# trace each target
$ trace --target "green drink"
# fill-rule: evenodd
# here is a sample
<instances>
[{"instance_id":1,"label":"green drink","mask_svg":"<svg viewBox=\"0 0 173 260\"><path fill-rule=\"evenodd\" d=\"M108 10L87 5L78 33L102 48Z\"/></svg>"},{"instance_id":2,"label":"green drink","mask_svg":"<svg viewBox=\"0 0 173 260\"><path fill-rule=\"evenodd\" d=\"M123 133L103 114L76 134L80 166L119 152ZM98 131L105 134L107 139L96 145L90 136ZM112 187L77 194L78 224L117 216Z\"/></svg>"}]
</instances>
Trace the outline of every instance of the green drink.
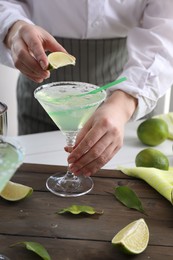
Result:
<instances>
[{"instance_id":1,"label":"green drink","mask_svg":"<svg viewBox=\"0 0 173 260\"><path fill-rule=\"evenodd\" d=\"M55 123L66 137L67 146L72 147L75 145L76 137L79 131L97 108L104 100L106 97L106 92L104 91L98 92L94 94L82 95L98 88L97 86L91 84L78 82L57 82L49 84L37 88L34 93L35 98L39 101L42 106ZM62 173L58 173L54 175L49 177L46 183L47 188L53 193L60 196L67 197L74 197L82 195L88 193L93 187L93 180L89 177L79 176L77 177L67 170L66 174Z\"/></svg>"},{"instance_id":2,"label":"green drink","mask_svg":"<svg viewBox=\"0 0 173 260\"><path fill-rule=\"evenodd\" d=\"M80 130L99 105L104 98L106 93L101 92L94 94L85 96L77 97L76 95L87 92L93 89L92 85L85 84L85 90L83 85L77 85L73 84L71 85L67 84L66 86L65 84L58 88L56 85L50 88L44 87L39 91L35 92L35 96L46 111L55 123L63 133L76 131Z\"/></svg>"},{"instance_id":3,"label":"green drink","mask_svg":"<svg viewBox=\"0 0 173 260\"><path fill-rule=\"evenodd\" d=\"M0 192L1 192L13 175L18 167L20 166L23 160L24 155L22 150L19 146L13 139L5 137L7 132L7 106L3 103L0 102Z\"/></svg>"},{"instance_id":4,"label":"green drink","mask_svg":"<svg viewBox=\"0 0 173 260\"><path fill-rule=\"evenodd\" d=\"M24 154L22 149L16 144L14 144L14 141L5 139L3 142L1 139L0 144L0 193L11 178L17 169L21 164L23 161Z\"/></svg>"}]
</instances>

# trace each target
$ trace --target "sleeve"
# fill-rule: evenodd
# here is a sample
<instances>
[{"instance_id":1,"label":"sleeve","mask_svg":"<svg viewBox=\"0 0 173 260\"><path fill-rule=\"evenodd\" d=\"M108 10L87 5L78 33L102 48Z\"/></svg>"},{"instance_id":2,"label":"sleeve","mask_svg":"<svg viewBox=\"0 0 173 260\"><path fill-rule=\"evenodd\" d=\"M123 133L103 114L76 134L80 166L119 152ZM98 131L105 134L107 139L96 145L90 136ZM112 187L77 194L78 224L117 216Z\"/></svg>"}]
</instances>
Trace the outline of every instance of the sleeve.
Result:
<instances>
[{"instance_id":1,"label":"sleeve","mask_svg":"<svg viewBox=\"0 0 173 260\"><path fill-rule=\"evenodd\" d=\"M113 87L110 91L110 93L116 89L120 89L130 94L138 99L138 106L131 120L136 120L150 113L155 107L159 98L164 95L173 83L173 12L172 14L173 6L173 1L171 0L161 0L148 0L146 4L140 26L132 28L129 32L127 38L127 45L129 57L127 63L124 68L123 72L120 77L124 76L128 79L116 87Z\"/></svg>"},{"instance_id":2,"label":"sleeve","mask_svg":"<svg viewBox=\"0 0 173 260\"><path fill-rule=\"evenodd\" d=\"M14 68L14 65L12 59L10 50L7 48L3 42L8 31L12 24L19 20L21 20L25 21L29 23L33 23L32 22L30 18L31 14L29 8L24 1L17 1L9 0L11 1L5 0L1 0L0 3L0 51L0 63L1 63L10 67Z\"/></svg>"}]
</instances>

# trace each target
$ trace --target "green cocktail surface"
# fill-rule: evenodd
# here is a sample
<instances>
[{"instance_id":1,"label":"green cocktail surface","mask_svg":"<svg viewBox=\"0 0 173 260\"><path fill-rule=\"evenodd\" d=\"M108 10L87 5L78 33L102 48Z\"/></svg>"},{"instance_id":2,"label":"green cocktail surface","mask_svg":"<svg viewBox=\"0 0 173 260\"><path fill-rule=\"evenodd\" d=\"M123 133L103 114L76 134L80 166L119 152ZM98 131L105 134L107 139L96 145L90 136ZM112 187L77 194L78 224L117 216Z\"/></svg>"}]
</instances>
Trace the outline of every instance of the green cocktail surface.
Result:
<instances>
[{"instance_id":1,"label":"green cocktail surface","mask_svg":"<svg viewBox=\"0 0 173 260\"><path fill-rule=\"evenodd\" d=\"M0 145L0 193L13 175L17 169L21 164L23 160L24 155L21 149L7 142L1 142Z\"/></svg>"},{"instance_id":2,"label":"green cocktail surface","mask_svg":"<svg viewBox=\"0 0 173 260\"><path fill-rule=\"evenodd\" d=\"M52 119L62 132L73 132L77 131L82 128L85 123L93 113L100 104L105 98L105 92L100 92L96 94L91 94L83 96L78 97L76 95L90 91L93 88L86 88L84 92L82 87L78 86L68 85L63 85L62 87L60 86L45 87L35 93L35 97L38 99L40 103Z\"/></svg>"}]
</instances>

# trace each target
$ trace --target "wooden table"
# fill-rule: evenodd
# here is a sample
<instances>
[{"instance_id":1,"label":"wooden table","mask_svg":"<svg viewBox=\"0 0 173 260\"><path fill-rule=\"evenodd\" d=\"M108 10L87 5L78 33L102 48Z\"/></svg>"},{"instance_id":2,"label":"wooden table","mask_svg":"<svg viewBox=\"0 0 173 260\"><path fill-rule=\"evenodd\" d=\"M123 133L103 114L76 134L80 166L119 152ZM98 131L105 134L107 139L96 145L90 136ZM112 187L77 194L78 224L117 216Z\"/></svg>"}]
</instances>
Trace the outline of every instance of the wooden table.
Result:
<instances>
[{"instance_id":1,"label":"wooden table","mask_svg":"<svg viewBox=\"0 0 173 260\"><path fill-rule=\"evenodd\" d=\"M28 164L23 164L12 179L13 181L27 185L32 186L34 191L31 197L21 201L11 203L0 198L0 253L7 255L12 260L30 260L28 259L37 260L42 259L36 255L21 246L11 248L10 245L20 241L31 241L38 242L45 246L53 260L104 260L115 259L119 260L128 259L143 260L154 259L158 260L169 259L173 259L173 208L170 203L147 184L140 180L130 178L118 171L112 170L100 170L93 178L95 185L93 191L87 195L75 198L66 198L58 197L50 193L45 187L45 182L49 175L58 171L65 171L65 167L61 166L55 166ZM140 218L144 218L150 230L150 239L148 247L142 254L135 256L129 256L122 253L116 248L112 246L111 241L114 236L118 231L131 222ZM113 188L118 185L126 185L133 189L139 196L143 204L148 216L125 207L112 196ZM98 217L88 216L59 215L55 212L72 204L89 205L104 210L104 214Z\"/></svg>"}]
</instances>

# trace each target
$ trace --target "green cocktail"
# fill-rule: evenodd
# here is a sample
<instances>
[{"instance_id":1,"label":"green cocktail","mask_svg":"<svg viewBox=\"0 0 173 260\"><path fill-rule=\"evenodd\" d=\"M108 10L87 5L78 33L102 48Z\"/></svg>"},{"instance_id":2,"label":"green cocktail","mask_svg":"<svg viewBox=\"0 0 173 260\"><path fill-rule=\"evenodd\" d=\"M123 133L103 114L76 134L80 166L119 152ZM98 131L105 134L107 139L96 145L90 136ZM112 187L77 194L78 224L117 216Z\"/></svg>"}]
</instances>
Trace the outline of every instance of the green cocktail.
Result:
<instances>
[{"instance_id":1,"label":"green cocktail","mask_svg":"<svg viewBox=\"0 0 173 260\"><path fill-rule=\"evenodd\" d=\"M45 85L44 85L36 89L34 93L35 98L37 99L55 123L66 137L67 146L72 147L75 145L76 137L78 132L83 126L97 108L104 100L106 97L106 92L102 91L94 94L90 94L85 96L76 96L79 94L86 93L99 87L91 84L78 82L57 82ZM65 176L64 173L58 173L50 177L47 181L47 188L52 192L57 195L64 196L79 196L88 192L92 189L93 185L92 179L89 177L85 177L81 176L77 177L68 171Z\"/></svg>"},{"instance_id":2,"label":"green cocktail","mask_svg":"<svg viewBox=\"0 0 173 260\"><path fill-rule=\"evenodd\" d=\"M24 156L24 154L23 150L14 140L6 138L0 140L0 193L16 171L18 167L22 164Z\"/></svg>"},{"instance_id":3,"label":"green cocktail","mask_svg":"<svg viewBox=\"0 0 173 260\"><path fill-rule=\"evenodd\" d=\"M7 105L1 102L0 103L0 192L1 192L13 175L17 169L21 164L23 161L24 154L23 151L19 145L12 138L8 138L6 137L7 129Z\"/></svg>"}]
</instances>

